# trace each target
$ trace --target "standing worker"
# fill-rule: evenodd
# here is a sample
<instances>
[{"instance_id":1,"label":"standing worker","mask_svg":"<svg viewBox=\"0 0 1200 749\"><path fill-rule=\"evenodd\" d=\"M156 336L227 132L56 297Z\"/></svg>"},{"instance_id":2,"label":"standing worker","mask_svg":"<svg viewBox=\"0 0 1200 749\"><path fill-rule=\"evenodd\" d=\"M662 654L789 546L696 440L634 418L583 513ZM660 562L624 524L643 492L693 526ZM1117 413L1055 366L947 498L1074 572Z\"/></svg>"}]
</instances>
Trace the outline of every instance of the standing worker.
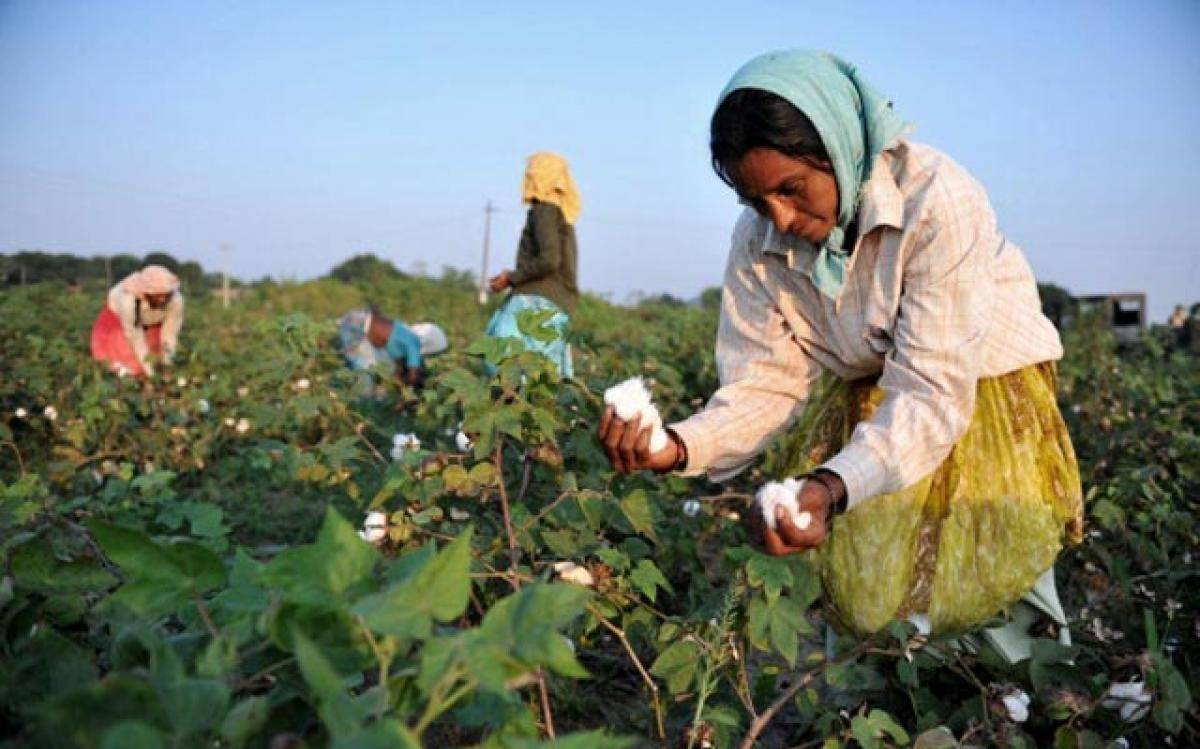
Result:
<instances>
[{"instance_id":1,"label":"standing worker","mask_svg":"<svg viewBox=\"0 0 1200 749\"><path fill-rule=\"evenodd\" d=\"M768 520L758 506L747 514L750 539L771 555L814 550L833 620L841 630L864 636L905 617L933 635L967 633L1007 607L1015 615L1011 626L986 630L989 640L1010 660L1029 655L1028 617L1017 614L1021 597L1065 628L1051 568L1060 550L1082 540L1082 492L1075 455L1055 398L1056 362L1063 354L1057 330L1042 313L1033 274L1020 249L1001 235L984 187L942 152L908 140L909 127L851 65L825 52L791 51L763 55L740 68L721 95L710 125L712 167L747 207L736 224L726 271L716 351L721 386L702 411L669 427L669 445L652 454L648 430L606 411L598 431L612 465L621 472L645 469L722 479L739 472L793 424L781 478L805 478L800 490L788 489L797 514L778 508Z\"/></svg>"},{"instance_id":2,"label":"standing worker","mask_svg":"<svg viewBox=\"0 0 1200 749\"><path fill-rule=\"evenodd\" d=\"M564 157L548 152L538 152L529 158L523 184L523 201L530 206L520 241L515 270L505 270L488 281L494 294L509 289L511 295L492 317L486 331L489 336L522 338L526 349L540 352L555 362L561 375L568 377L573 375L571 350L566 338L578 298L577 271L578 252L574 225L582 209L579 194ZM544 324L560 334L555 340L547 343L522 334L518 326L518 315L525 311L553 311L553 316Z\"/></svg>"},{"instance_id":3,"label":"standing worker","mask_svg":"<svg viewBox=\"0 0 1200 749\"><path fill-rule=\"evenodd\" d=\"M184 298L180 291L178 278L164 266L149 265L118 282L108 293L104 307L95 321L91 337L91 351L94 359L108 363L111 370L120 375L142 377L154 375L153 357L160 357L163 365L169 366L173 359L184 317Z\"/></svg>"}]
</instances>

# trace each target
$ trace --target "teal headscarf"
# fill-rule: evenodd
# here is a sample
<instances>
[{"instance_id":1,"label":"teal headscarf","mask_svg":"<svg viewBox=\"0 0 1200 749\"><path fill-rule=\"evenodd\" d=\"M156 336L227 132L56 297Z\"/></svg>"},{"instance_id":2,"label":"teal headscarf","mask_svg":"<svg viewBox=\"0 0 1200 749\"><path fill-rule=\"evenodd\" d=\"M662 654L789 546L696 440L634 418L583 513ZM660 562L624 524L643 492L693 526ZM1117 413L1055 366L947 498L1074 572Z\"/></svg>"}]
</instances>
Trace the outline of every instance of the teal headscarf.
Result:
<instances>
[{"instance_id":1,"label":"teal headscarf","mask_svg":"<svg viewBox=\"0 0 1200 749\"><path fill-rule=\"evenodd\" d=\"M860 190L867 181L874 158L908 130L909 126L894 113L890 103L864 80L853 65L829 53L805 50L790 50L770 53L754 58L737 71L720 95L718 106L733 91L741 89L764 90L782 97L806 115L813 124L831 159L839 191L838 223L819 248L810 273L813 282L821 292L835 299L843 287L851 248L843 247L846 230L857 214Z\"/></svg>"}]
</instances>

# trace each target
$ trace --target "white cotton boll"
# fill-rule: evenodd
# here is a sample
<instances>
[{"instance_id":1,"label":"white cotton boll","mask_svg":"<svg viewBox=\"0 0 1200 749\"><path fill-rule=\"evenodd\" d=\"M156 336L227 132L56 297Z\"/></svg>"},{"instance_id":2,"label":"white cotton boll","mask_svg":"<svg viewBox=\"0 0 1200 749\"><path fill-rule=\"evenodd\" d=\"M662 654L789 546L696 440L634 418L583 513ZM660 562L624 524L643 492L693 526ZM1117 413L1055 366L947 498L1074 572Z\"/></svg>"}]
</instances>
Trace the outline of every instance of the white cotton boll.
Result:
<instances>
[{"instance_id":1,"label":"white cotton boll","mask_svg":"<svg viewBox=\"0 0 1200 749\"><path fill-rule=\"evenodd\" d=\"M296 382L295 386L298 391L305 391L309 389L311 385L310 380L306 378L302 378Z\"/></svg>"},{"instance_id":2,"label":"white cotton boll","mask_svg":"<svg viewBox=\"0 0 1200 749\"><path fill-rule=\"evenodd\" d=\"M238 388L236 392L239 397L246 397L249 393L249 388L244 386Z\"/></svg>"},{"instance_id":3,"label":"white cotton boll","mask_svg":"<svg viewBox=\"0 0 1200 749\"><path fill-rule=\"evenodd\" d=\"M184 377L179 377L176 382L177 386L181 388L187 387L188 380Z\"/></svg>"},{"instance_id":4,"label":"white cotton boll","mask_svg":"<svg viewBox=\"0 0 1200 749\"><path fill-rule=\"evenodd\" d=\"M250 421L246 418L242 418L237 421L235 429L240 434L244 434L250 430L251 426Z\"/></svg>"},{"instance_id":5,"label":"white cotton boll","mask_svg":"<svg viewBox=\"0 0 1200 749\"><path fill-rule=\"evenodd\" d=\"M1144 682L1115 682L1110 685L1101 704L1103 708L1118 710L1122 720L1126 722L1135 722L1142 719L1148 714L1152 700L1152 694L1146 691Z\"/></svg>"},{"instance_id":6,"label":"white cotton boll","mask_svg":"<svg viewBox=\"0 0 1200 749\"><path fill-rule=\"evenodd\" d=\"M701 504L698 500L692 499L683 502L682 506L682 510L685 515L689 517L695 517L700 512Z\"/></svg>"},{"instance_id":7,"label":"white cotton boll","mask_svg":"<svg viewBox=\"0 0 1200 749\"><path fill-rule=\"evenodd\" d=\"M648 449L655 453L665 449L670 441L662 425L661 415L653 403L650 393L641 377L634 377L607 389L604 396L605 405L612 406L618 418L624 421L630 421L639 415L642 428L649 426L653 429Z\"/></svg>"},{"instance_id":8,"label":"white cotton boll","mask_svg":"<svg viewBox=\"0 0 1200 749\"><path fill-rule=\"evenodd\" d=\"M926 614L920 613L916 613L908 616L908 621L916 627L918 634L926 636L930 635L932 630L930 617Z\"/></svg>"},{"instance_id":9,"label":"white cotton boll","mask_svg":"<svg viewBox=\"0 0 1200 749\"><path fill-rule=\"evenodd\" d=\"M771 530L776 530L776 511L778 507L784 507L790 514L792 523L798 530L806 530L812 522L812 515L808 511L803 512L799 511L798 495L804 484L804 480L787 479L782 482L769 482L761 487L756 495L756 499L761 509L765 521Z\"/></svg>"},{"instance_id":10,"label":"white cotton boll","mask_svg":"<svg viewBox=\"0 0 1200 749\"><path fill-rule=\"evenodd\" d=\"M202 414L207 414L212 409L208 400L201 398L197 403L197 407L198 411Z\"/></svg>"},{"instance_id":11,"label":"white cotton boll","mask_svg":"<svg viewBox=\"0 0 1200 749\"><path fill-rule=\"evenodd\" d=\"M225 426L231 428L235 426L236 422L232 417L226 417L223 422Z\"/></svg>"},{"instance_id":12,"label":"white cotton boll","mask_svg":"<svg viewBox=\"0 0 1200 749\"><path fill-rule=\"evenodd\" d=\"M388 525L386 514L381 512L371 512L367 516L364 522L363 529L359 531L359 536L366 541L373 544L377 544L381 542L386 538Z\"/></svg>"},{"instance_id":13,"label":"white cotton boll","mask_svg":"<svg viewBox=\"0 0 1200 749\"><path fill-rule=\"evenodd\" d=\"M129 369L125 366L120 364L115 368L115 372L118 378L123 378L129 375L130 373Z\"/></svg>"},{"instance_id":14,"label":"white cotton boll","mask_svg":"<svg viewBox=\"0 0 1200 749\"><path fill-rule=\"evenodd\" d=\"M47 419L51 421L55 421L57 419L58 415L57 409L53 405L49 405L44 408L43 412L43 416Z\"/></svg>"},{"instance_id":15,"label":"white cotton boll","mask_svg":"<svg viewBox=\"0 0 1200 749\"><path fill-rule=\"evenodd\" d=\"M1030 699L1026 693L1020 690L1016 690L1002 697L1002 701L1010 719L1014 722L1018 723L1022 723L1028 720Z\"/></svg>"},{"instance_id":16,"label":"white cotton boll","mask_svg":"<svg viewBox=\"0 0 1200 749\"><path fill-rule=\"evenodd\" d=\"M471 518L471 514L458 508L451 508L448 513L451 520L457 522L465 522Z\"/></svg>"},{"instance_id":17,"label":"white cotton boll","mask_svg":"<svg viewBox=\"0 0 1200 749\"><path fill-rule=\"evenodd\" d=\"M28 415L28 411L22 407L18 407L14 413L17 418L22 420L26 419Z\"/></svg>"},{"instance_id":18,"label":"white cotton boll","mask_svg":"<svg viewBox=\"0 0 1200 749\"><path fill-rule=\"evenodd\" d=\"M562 581L588 587L594 586L594 578L588 569L569 561L555 563L552 567Z\"/></svg>"},{"instance_id":19,"label":"white cotton boll","mask_svg":"<svg viewBox=\"0 0 1200 749\"><path fill-rule=\"evenodd\" d=\"M469 452L473 449L474 444L470 437L460 430L455 436L455 443L458 450L463 453Z\"/></svg>"}]
</instances>

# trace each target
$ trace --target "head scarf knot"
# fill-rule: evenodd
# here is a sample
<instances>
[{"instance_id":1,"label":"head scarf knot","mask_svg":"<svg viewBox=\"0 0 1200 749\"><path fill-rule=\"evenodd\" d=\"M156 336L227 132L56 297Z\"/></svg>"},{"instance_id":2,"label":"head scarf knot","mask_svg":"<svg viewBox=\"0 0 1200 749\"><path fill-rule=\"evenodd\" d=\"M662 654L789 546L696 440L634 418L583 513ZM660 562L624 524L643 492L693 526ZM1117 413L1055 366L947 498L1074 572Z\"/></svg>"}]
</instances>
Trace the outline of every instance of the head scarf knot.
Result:
<instances>
[{"instance_id":1,"label":"head scarf knot","mask_svg":"<svg viewBox=\"0 0 1200 749\"><path fill-rule=\"evenodd\" d=\"M538 152L529 157L523 183L523 202L530 203L535 200L556 205L561 209L568 223L574 225L581 211L582 204L576 185L570 174L566 160L560 155L550 152Z\"/></svg>"},{"instance_id":2,"label":"head scarf knot","mask_svg":"<svg viewBox=\"0 0 1200 749\"><path fill-rule=\"evenodd\" d=\"M783 98L805 114L815 127L831 160L838 186L839 202L837 224L818 250L810 275L817 288L828 297L837 298L843 286L851 248L844 247L847 227L853 222L858 211L860 191L870 175L871 166L876 156L892 145L911 128L892 110L891 103L868 84L853 65L829 53L806 50L790 50L770 53L754 58L737 71L720 95L718 106L733 91L741 89L765 90Z\"/></svg>"},{"instance_id":3,"label":"head scarf knot","mask_svg":"<svg viewBox=\"0 0 1200 749\"><path fill-rule=\"evenodd\" d=\"M142 298L150 294L169 294L175 292L179 286L179 281L176 275L166 268L160 265L149 265L128 276L122 283L126 290L138 298Z\"/></svg>"}]
</instances>

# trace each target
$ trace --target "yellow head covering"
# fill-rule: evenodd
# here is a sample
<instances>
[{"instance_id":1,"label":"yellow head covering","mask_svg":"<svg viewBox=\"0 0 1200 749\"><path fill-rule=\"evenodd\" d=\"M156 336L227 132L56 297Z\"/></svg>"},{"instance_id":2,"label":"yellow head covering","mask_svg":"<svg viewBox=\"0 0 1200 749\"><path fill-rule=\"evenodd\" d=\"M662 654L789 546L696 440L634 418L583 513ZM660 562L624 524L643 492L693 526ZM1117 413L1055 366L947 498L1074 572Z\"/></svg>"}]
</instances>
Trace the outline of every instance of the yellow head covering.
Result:
<instances>
[{"instance_id":1,"label":"yellow head covering","mask_svg":"<svg viewBox=\"0 0 1200 749\"><path fill-rule=\"evenodd\" d=\"M578 190L570 174L566 160L560 155L550 152L538 152L529 157L523 184L523 202L530 203L534 200L555 204L561 209L568 223L573 225L579 216L582 205Z\"/></svg>"}]
</instances>

